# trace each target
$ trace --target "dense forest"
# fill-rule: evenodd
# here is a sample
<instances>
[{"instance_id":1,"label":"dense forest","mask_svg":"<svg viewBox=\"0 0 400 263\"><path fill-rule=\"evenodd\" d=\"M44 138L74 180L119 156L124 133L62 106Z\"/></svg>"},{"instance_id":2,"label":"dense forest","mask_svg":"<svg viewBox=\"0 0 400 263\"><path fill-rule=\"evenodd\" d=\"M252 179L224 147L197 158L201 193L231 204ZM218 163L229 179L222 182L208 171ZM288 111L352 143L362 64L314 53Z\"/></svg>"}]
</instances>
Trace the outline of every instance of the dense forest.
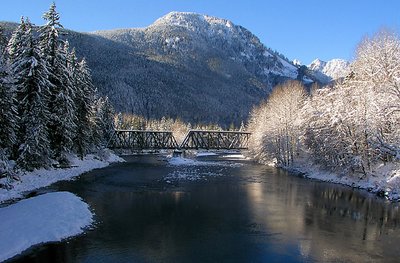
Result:
<instances>
[{"instance_id":1,"label":"dense forest","mask_svg":"<svg viewBox=\"0 0 400 263\"><path fill-rule=\"evenodd\" d=\"M249 124L249 130L253 131L251 146L252 152L259 161L265 163L273 162L280 167L295 167L300 163L314 163L334 172L363 178L376 175L376 169L385 164L393 164L399 161L400 157L400 39L395 33L388 31L381 31L373 36L365 38L357 48L355 61L350 66L351 72L345 79L336 82L333 86L320 89L314 88L308 94L300 82L288 82L275 88L268 100L253 110Z\"/></svg>"},{"instance_id":2,"label":"dense forest","mask_svg":"<svg viewBox=\"0 0 400 263\"><path fill-rule=\"evenodd\" d=\"M59 15L56 10L54 3L43 16L47 24L34 29L28 18L21 18L21 22L12 34L8 42L0 29L0 176L10 176L15 170L30 171L39 167L62 166L68 165L68 154L77 154L81 159L87 154L96 150L107 141L113 126L114 111L107 98L100 97L93 84L90 70L84 58L79 60L76 55L75 50L70 48L68 42L63 40L59 37L62 28Z\"/></svg>"}]
</instances>

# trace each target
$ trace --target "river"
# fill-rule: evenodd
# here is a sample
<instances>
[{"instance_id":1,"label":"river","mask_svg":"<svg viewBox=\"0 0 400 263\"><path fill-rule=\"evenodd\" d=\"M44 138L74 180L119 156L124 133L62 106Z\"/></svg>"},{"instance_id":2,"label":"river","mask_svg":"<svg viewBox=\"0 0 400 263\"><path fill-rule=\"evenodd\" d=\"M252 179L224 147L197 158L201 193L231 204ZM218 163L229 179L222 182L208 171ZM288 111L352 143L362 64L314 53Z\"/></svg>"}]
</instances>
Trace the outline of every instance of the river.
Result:
<instances>
[{"instance_id":1,"label":"river","mask_svg":"<svg viewBox=\"0 0 400 263\"><path fill-rule=\"evenodd\" d=\"M38 246L15 258L13 262L209 262L399 262L400 254L400 213L398 204L390 203L367 192L338 185L300 178L281 170L256 164L233 155L200 157L186 165L170 165L163 155L127 156L127 162L87 173L74 181L57 183L38 192L59 191L69 191L81 197L94 211L97 224L83 235L61 242Z\"/></svg>"}]
</instances>

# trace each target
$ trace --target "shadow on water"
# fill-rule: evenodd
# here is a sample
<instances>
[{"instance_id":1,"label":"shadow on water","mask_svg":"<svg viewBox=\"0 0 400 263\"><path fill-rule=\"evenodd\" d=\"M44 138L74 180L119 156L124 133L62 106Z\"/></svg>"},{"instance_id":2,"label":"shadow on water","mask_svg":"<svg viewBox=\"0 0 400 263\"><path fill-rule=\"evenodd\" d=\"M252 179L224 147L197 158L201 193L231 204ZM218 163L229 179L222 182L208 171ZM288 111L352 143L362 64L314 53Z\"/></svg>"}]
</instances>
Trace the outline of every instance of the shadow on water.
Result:
<instances>
[{"instance_id":1,"label":"shadow on water","mask_svg":"<svg viewBox=\"0 0 400 263\"><path fill-rule=\"evenodd\" d=\"M97 225L83 235L61 242L39 246L16 258L14 262L397 262L400 255L397 246L400 240L399 216L399 205L389 203L367 193L342 186L308 180L289 175L283 171L235 159L210 157L200 158L201 164L188 166L169 166L162 156L135 156L129 158L127 163L115 165L89 173L72 182L63 182L52 186L48 191L70 191L83 198L95 212ZM182 179L182 175L197 174L196 180Z\"/></svg>"}]
</instances>

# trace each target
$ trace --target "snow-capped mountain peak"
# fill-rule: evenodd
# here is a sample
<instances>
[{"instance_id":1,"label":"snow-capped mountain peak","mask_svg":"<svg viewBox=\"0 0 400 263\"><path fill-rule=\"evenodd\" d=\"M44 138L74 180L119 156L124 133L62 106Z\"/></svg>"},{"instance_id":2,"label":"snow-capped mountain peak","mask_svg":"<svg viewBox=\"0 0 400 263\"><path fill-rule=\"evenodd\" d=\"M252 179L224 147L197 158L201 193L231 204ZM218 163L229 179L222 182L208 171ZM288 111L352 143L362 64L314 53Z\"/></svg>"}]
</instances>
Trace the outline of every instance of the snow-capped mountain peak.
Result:
<instances>
[{"instance_id":1,"label":"snow-capped mountain peak","mask_svg":"<svg viewBox=\"0 0 400 263\"><path fill-rule=\"evenodd\" d=\"M308 68L311 70L316 71L320 71L322 72L327 63L327 62L321 60L317 58L318 59L313 60L309 66L308 64Z\"/></svg>"},{"instance_id":2,"label":"snow-capped mountain peak","mask_svg":"<svg viewBox=\"0 0 400 263\"><path fill-rule=\"evenodd\" d=\"M321 73L323 74L332 80L333 80L344 77L347 75L349 68L349 62L345 60L341 59L333 59L327 62L323 61L319 59L316 59L307 67L311 70L317 73Z\"/></svg>"},{"instance_id":3,"label":"snow-capped mountain peak","mask_svg":"<svg viewBox=\"0 0 400 263\"><path fill-rule=\"evenodd\" d=\"M189 12L179 12L173 11L175 12L171 12L155 21L150 27L154 26L159 27L164 25L167 26L173 26L182 27L188 30L193 31L197 31L201 29L207 28L213 30L223 29L228 30L235 26L232 22L228 20L201 14Z\"/></svg>"},{"instance_id":4,"label":"snow-capped mountain peak","mask_svg":"<svg viewBox=\"0 0 400 263\"><path fill-rule=\"evenodd\" d=\"M328 61L325 66L322 72L333 79L337 79L343 77L344 77L348 74L349 66L349 62L345 60L341 59L333 59L329 61Z\"/></svg>"}]
</instances>

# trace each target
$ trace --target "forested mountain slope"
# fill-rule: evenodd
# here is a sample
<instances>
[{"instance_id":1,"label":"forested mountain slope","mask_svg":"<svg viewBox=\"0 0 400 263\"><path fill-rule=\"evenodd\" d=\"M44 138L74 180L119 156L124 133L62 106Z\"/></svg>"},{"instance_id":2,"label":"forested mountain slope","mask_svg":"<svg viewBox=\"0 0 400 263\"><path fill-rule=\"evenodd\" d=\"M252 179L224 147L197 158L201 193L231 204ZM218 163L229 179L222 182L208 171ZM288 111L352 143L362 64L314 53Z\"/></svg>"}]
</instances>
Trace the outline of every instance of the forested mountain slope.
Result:
<instances>
[{"instance_id":1,"label":"forested mountain slope","mask_svg":"<svg viewBox=\"0 0 400 263\"><path fill-rule=\"evenodd\" d=\"M78 55L86 58L91 69L95 85L103 95L108 95L117 111L139 114L148 118L159 118L163 116L178 118L192 122L214 122L227 125L233 122L237 125L246 118L252 107L266 97L275 85L289 79L296 79L299 69L282 56L264 46L259 39L246 29L227 20L198 14L173 12L159 19L148 27L137 29L126 29L81 33L66 30L64 37L69 40L71 47L75 47Z\"/></svg>"}]
</instances>

